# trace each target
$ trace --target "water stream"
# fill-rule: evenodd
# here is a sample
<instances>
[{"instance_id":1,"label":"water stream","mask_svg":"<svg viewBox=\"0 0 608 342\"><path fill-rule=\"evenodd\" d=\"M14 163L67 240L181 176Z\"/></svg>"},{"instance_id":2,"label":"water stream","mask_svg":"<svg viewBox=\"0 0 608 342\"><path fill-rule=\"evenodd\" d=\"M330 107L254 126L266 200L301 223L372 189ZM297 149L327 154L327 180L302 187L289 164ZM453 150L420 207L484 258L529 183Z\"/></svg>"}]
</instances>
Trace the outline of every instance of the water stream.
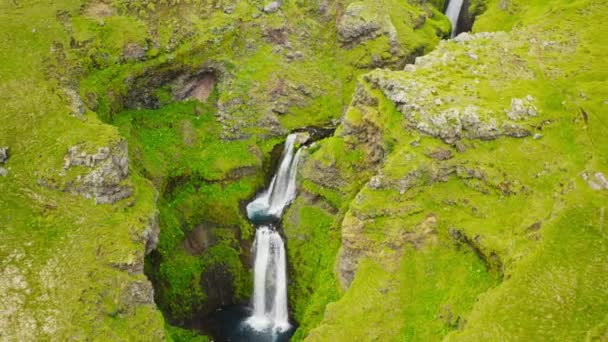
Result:
<instances>
[{"instance_id":1,"label":"water stream","mask_svg":"<svg viewBox=\"0 0 608 342\"><path fill-rule=\"evenodd\" d=\"M278 169L269 186L247 205L247 216L256 226L255 240L252 249L254 257L254 288L251 308L246 308L235 306L219 310L214 316L220 331L217 334L227 341L267 341L271 342L288 341L294 330L289 321L288 308L286 263L286 254L283 240L277 229L277 225L286 206L296 197L296 180L297 166L301 150L295 150L296 134L290 134L287 138Z\"/></svg>"},{"instance_id":2,"label":"water stream","mask_svg":"<svg viewBox=\"0 0 608 342\"><path fill-rule=\"evenodd\" d=\"M268 222L280 219L284 209L296 196L296 180L297 166L301 150L295 151L296 134L291 134L287 137L278 170L272 179L269 187L247 206L247 213L250 220L255 223L263 223L257 227L254 245L254 253L255 257L254 272L253 315L246 322L257 331L270 328L280 332L290 329L287 305L287 289L286 260L283 240L273 224Z\"/></svg>"},{"instance_id":3,"label":"water stream","mask_svg":"<svg viewBox=\"0 0 608 342\"><path fill-rule=\"evenodd\" d=\"M456 35L457 31L457 27L458 21L463 4L464 0L450 0L445 14L449 19L452 25L452 30L451 35L452 39Z\"/></svg>"}]
</instances>

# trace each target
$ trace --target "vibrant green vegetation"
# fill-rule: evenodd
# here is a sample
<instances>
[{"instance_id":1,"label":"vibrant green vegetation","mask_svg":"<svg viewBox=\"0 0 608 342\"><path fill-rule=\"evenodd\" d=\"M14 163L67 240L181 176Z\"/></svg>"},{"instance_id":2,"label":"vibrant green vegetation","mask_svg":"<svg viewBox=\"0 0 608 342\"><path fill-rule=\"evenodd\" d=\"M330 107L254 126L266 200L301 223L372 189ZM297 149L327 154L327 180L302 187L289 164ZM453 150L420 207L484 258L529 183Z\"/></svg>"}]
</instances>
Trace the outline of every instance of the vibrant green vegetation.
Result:
<instances>
[{"instance_id":1,"label":"vibrant green vegetation","mask_svg":"<svg viewBox=\"0 0 608 342\"><path fill-rule=\"evenodd\" d=\"M293 340L461 340L601 340L608 336L606 189L592 190L597 173L608 174L608 121L606 117L608 33L603 21L608 8L604 1L473 0L469 10L478 16L473 31L508 31L466 41L437 43L448 34L449 22L440 13L446 1L373 1L285 2L276 13L264 13L264 1L20 1L0 3L0 41L0 146L10 146L7 174L0 182L0 340L63 340L67 339L207 341L205 335L173 326L222 305L215 290L230 289L229 303L246 302L252 289L248 260L253 228L243 215L243 206L267 181L278 146L291 129L340 124L334 136L318 142L304 153L299 178L299 196L285 214L283 226L289 256L290 308L300 326ZM129 147L128 175L119 184L133 189L130 196L115 203L100 205L76 193L83 179L102 177L101 187L109 187L111 176L92 165L64 167L67 150L75 145L90 156L107 146L113 153L124 139ZM512 125L526 133L524 138L501 136L489 141L463 137L445 142L471 112L484 124ZM517 120L507 116L517 98L533 104L536 115ZM208 87L209 97L201 102L178 95L191 81ZM160 225L158 248L144 260L145 250L154 239L155 221ZM417 56L430 53L413 68L397 72ZM453 108L460 117L445 116Z\"/></svg>"},{"instance_id":2,"label":"vibrant green vegetation","mask_svg":"<svg viewBox=\"0 0 608 342\"><path fill-rule=\"evenodd\" d=\"M358 92L336 135L312 152L304 166L306 181L324 189L348 189L348 185L335 187L341 181L356 185L355 178L371 180L357 193L341 223L341 247L336 262L336 271L347 290L338 302L329 304L320 325L309 333L308 340L363 339L423 341L446 339L451 340L592 340L606 335L606 272L606 236L603 232L606 190L594 190L580 175L607 172L606 147L606 121L601 114L605 105L605 77L601 80L606 64L599 57L607 46L605 37L583 22L598 22L607 5L588 0L572 4L556 1L538 3L507 3L507 10L496 2L487 3L488 12L479 19L476 31L517 28L514 33L475 38L471 42L442 44L411 72L375 71L361 79L363 92ZM531 132L527 138L500 137L490 141L464 139L451 146L419 132L416 120L426 120L424 115L414 112L399 119L390 100L399 86L407 90L408 101L437 116L453 107L463 113L472 104L478 120L512 124L507 115L513 98L532 96L538 116L515 122ZM380 164L364 164L374 155L374 144L385 156ZM367 156L354 163L343 157L356 154ZM370 132L383 132L383 139L370 140ZM364 170L376 170L372 179ZM433 96L423 96L427 89Z\"/></svg>"}]
</instances>

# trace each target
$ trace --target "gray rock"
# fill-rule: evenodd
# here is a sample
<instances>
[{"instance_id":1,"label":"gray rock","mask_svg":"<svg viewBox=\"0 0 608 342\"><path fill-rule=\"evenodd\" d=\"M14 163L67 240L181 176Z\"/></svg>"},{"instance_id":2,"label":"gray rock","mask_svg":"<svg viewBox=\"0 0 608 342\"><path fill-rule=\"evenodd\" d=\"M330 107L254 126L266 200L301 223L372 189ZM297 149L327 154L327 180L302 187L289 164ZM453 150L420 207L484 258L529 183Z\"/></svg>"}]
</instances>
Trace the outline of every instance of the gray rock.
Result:
<instances>
[{"instance_id":1,"label":"gray rock","mask_svg":"<svg viewBox=\"0 0 608 342\"><path fill-rule=\"evenodd\" d=\"M511 106L510 110L505 111L508 118L515 121L527 118L528 116L533 117L537 115L537 107L533 104L534 100L533 96L528 95L525 99L511 98Z\"/></svg>"},{"instance_id":2,"label":"gray rock","mask_svg":"<svg viewBox=\"0 0 608 342\"><path fill-rule=\"evenodd\" d=\"M496 119L492 118L486 122L479 121L478 123L471 125L467 127L467 137L473 139L490 140L494 140L500 136L500 131L497 124Z\"/></svg>"},{"instance_id":3,"label":"gray rock","mask_svg":"<svg viewBox=\"0 0 608 342\"><path fill-rule=\"evenodd\" d=\"M596 172L595 175L596 180L599 182L604 189L608 190L608 181L602 172Z\"/></svg>"},{"instance_id":4,"label":"gray rock","mask_svg":"<svg viewBox=\"0 0 608 342\"><path fill-rule=\"evenodd\" d=\"M383 176L379 175L372 177L369 182L369 185L371 189L376 190L380 189L382 186L383 180Z\"/></svg>"},{"instance_id":5,"label":"gray rock","mask_svg":"<svg viewBox=\"0 0 608 342\"><path fill-rule=\"evenodd\" d=\"M356 2L349 5L338 24L338 36L340 41L344 43L359 43L369 39L373 39L381 35L382 24L365 17L364 14L372 11L366 3Z\"/></svg>"},{"instance_id":6,"label":"gray rock","mask_svg":"<svg viewBox=\"0 0 608 342\"><path fill-rule=\"evenodd\" d=\"M85 113L85 109L84 104L78 92L73 89L69 88L65 88L64 91L66 95L68 98L71 115L76 117L80 117L81 115Z\"/></svg>"},{"instance_id":7,"label":"gray rock","mask_svg":"<svg viewBox=\"0 0 608 342\"><path fill-rule=\"evenodd\" d=\"M0 176L5 177L8 175L8 170L2 167L0 167Z\"/></svg>"},{"instance_id":8,"label":"gray rock","mask_svg":"<svg viewBox=\"0 0 608 342\"><path fill-rule=\"evenodd\" d=\"M305 144L310 140L310 136L311 137L309 132L299 132L297 133L296 134L296 144L301 145Z\"/></svg>"},{"instance_id":9,"label":"gray rock","mask_svg":"<svg viewBox=\"0 0 608 342\"><path fill-rule=\"evenodd\" d=\"M3 164L7 162L9 158L9 147L5 147L0 147L0 164Z\"/></svg>"},{"instance_id":10,"label":"gray rock","mask_svg":"<svg viewBox=\"0 0 608 342\"><path fill-rule=\"evenodd\" d=\"M503 123L502 127L503 135L511 137L520 138L527 137L531 135L531 132L518 125L514 124Z\"/></svg>"},{"instance_id":11,"label":"gray rock","mask_svg":"<svg viewBox=\"0 0 608 342\"><path fill-rule=\"evenodd\" d=\"M143 239L145 243L145 254L147 255L157 248L159 238L160 228L158 220L158 212L157 212L150 218L149 223L142 235Z\"/></svg>"},{"instance_id":12,"label":"gray rock","mask_svg":"<svg viewBox=\"0 0 608 342\"><path fill-rule=\"evenodd\" d=\"M138 61L145 60L146 56L146 50L138 44L136 43L127 43L123 49L123 58L128 61Z\"/></svg>"},{"instance_id":13,"label":"gray rock","mask_svg":"<svg viewBox=\"0 0 608 342\"><path fill-rule=\"evenodd\" d=\"M281 3L278 1L273 1L269 3L263 8L263 11L268 14L277 12L280 8L281 7Z\"/></svg>"},{"instance_id":14,"label":"gray rock","mask_svg":"<svg viewBox=\"0 0 608 342\"><path fill-rule=\"evenodd\" d=\"M467 106L464 111L464 112L461 117L461 121L463 128L463 129L468 130L473 129L479 125L480 124L480 120L478 116L478 108L474 106Z\"/></svg>"},{"instance_id":15,"label":"gray rock","mask_svg":"<svg viewBox=\"0 0 608 342\"><path fill-rule=\"evenodd\" d=\"M131 186L124 184L129 170L128 150L126 141L122 141L112 148L106 147L99 147L96 153L90 154L80 150L79 146L72 146L68 151L64 157L64 170L68 170L73 167L84 167L91 170L87 173L83 173L76 177L75 181L69 182L62 190L74 193L79 194L86 198L94 198L97 204L110 204L131 196L132 192ZM59 188L54 181L49 181L45 179L38 179L40 185L52 188Z\"/></svg>"},{"instance_id":16,"label":"gray rock","mask_svg":"<svg viewBox=\"0 0 608 342\"><path fill-rule=\"evenodd\" d=\"M437 116L430 118L432 125L437 129L437 133L440 138L449 144L453 143L457 141L461 138L462 126L459 115L459 111L455 108L451 108Z\"/></svg>"}]
</instances>

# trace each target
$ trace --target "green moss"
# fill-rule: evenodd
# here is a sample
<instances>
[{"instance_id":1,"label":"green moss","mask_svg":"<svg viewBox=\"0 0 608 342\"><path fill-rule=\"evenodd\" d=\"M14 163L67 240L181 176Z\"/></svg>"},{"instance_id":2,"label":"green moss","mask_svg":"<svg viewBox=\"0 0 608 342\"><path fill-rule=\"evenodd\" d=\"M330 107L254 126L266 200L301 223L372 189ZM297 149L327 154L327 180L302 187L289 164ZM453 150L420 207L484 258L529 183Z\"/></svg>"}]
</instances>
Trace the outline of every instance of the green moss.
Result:
<instances>
[{"instance_id":1,"label":"green moss","mask_svg":"<svg viewBox=\"0 0 608 342\"><path fill-rule=\"evenodd\" d=\"M307 204L299 197L284 216L284 231L287 237L287 249L289 256L291 270L290 274L291 280L289 288L290 302L299 325L294 340L300 340L321 321L326 303L331 302L339 298L337 287L333 274L333 264L339 245L339 233L336 223L336 218L325 209Z\"/></svg>"},{"instance_id":2,"label":"green moss","mask_svg":"<svg viewBox=\"0 0 608 342\"><path fill-rule=\"evenodd\" d=\"M324 324L310 333L308 340L321 341L340 339L358 339L364 337L386 341L425 341L439 339L450 331L455 329L466 319L465 314L473 306L476 296L494 284L483 265L471 251L461 251L449 246L429 246L420 251L407 248L401 260L397 265L387 268L372 260L366 259L361 263L353 284L341 299L327 307ZM341 326L336 330L331 326Z\"/></svg>"},{"instance_id":3,"label":"green moss","mask_svg":"<svg viewBox=\"0 0 608 342\"><path fill-rule=\"evenodd\" d=\"M167 325L167 330L169 337L169 341L178 342L206 342L210 341L208 337L198 334L190 330L185 329L181 328L175 326Z\"/></svg>"}]
</instances>

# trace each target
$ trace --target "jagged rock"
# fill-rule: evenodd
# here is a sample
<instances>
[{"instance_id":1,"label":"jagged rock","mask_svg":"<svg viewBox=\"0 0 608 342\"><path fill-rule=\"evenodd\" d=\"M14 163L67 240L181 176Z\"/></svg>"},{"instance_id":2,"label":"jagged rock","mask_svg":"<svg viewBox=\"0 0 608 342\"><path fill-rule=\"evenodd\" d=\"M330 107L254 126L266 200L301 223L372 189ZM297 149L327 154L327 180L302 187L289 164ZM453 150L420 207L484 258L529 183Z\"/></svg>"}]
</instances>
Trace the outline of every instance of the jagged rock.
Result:
<instances>
[{"instance_id":1,"label":"jagged rock","mask_svg":"<svg viewBox=\"0 0 608 342\"><path fill-rule=\"evenodd\" d=\"M100 147L96 154L88 154L85 152L79 152L79 146L74 146L69 148L67 153L64 158L64 170L68 170L71 166L80 166L93 167L110 156L110 148L106 147Z\"/></svg>"},{"instance_id":2,"label":"jagged rock","mask_svg":"<svg viewBox=\"0 0 608 342\"><path fill-rule=\"evenodd\" d=\"M278 1L273 1L264 6L263 11L268 14L277 12L280 8L282 4Z\"/></svg>"},{"instance_id":3,"label":"jagged rock","mask_svg":"<svg viewBox=\"0 0 608 342\"><path fill-rule=\"evenodd\" d=\"M382 24L378 22L378 18L373 15L374 9L368 4L360 2L355 2L348 6L343 16L338 23L338 30L339 40L344 43L357 43L378 37L381 33Z\"/></svg>"},{"instance_id":4,"label":"jagged rock","mask_svg":"<svg viewBox=\"0 0 608 342\"><path fill-rule=\"evenodd\" d=\"M145 254L147 255L157 248L158 243L159 239L160 227L158 220L158 211L149 219L149 223L144 230L142 234L143 239L145 242Z\"/></svg>"},{"instance_id":5,"label":"jagged rock","mask_svg":"<svg viewBox=\"0 0 608 342\"><path fill-rule=\"evenodd\" d=\"M129 169L128 150L126 141L121 141L112 148L106 147L99 147L96 153L90 154L80 150L81 147L77 145L69 148L64 158L64 172L74 167L83 167L91 170L87 173L81 173L74 179L61 184L54 176L50 175L39 177L38 182L39 185L81 195L86 198L94 198L97 204L109 204L114 203L131 195L132 189L126 180L128 176Z\"/></svg>"},{"instance_id":6,"label":"jagged rock","mask_svg":"<svg viewBox=\"0 0 608 342\"><path fill-rule=\"evenodd\" d=\"M72 116L79 117L83 114L85 113L85 109L84 104L78 92L73 89L69 88L65 88L64 91L68 99L70 109L70 113Z\"/></svg>"},{"instance_id":7,"label":"jagged rock","mask_svg":"<svg viewBox=\"0 0 608 342\"><path fill-rule=\"evenodd\" d=\"M518 125L515 124L503 123L502 127L502 131L505 136L520 138L527 137L531 135L531 132Z\"/></svg>"},{"instance_id":8,"label":"jagged rock","mask_svg":"<svg viewBox=\"0 0 608 342\"><path fill-rule=\"evenodd\" d=\"M537 107L533 104L534 98L529 95L525 99L513 98L511 101L511 107L510 111L505 109L505 111L509 119L517 121L518 120L524 119L528 117L533 117L537 115Z\"/></svg>"},{"instance_id":9,"label":"jagged rock","mask_svg":"<svg viewBox=\"0 0 608 342\"><path fill-rule=\"evenodd\" d=\"M129 304L154 304L154 290L151 283L147 281L136 281L131 283L127 288L124 301Z\"/></svg>"}]
</instances>

